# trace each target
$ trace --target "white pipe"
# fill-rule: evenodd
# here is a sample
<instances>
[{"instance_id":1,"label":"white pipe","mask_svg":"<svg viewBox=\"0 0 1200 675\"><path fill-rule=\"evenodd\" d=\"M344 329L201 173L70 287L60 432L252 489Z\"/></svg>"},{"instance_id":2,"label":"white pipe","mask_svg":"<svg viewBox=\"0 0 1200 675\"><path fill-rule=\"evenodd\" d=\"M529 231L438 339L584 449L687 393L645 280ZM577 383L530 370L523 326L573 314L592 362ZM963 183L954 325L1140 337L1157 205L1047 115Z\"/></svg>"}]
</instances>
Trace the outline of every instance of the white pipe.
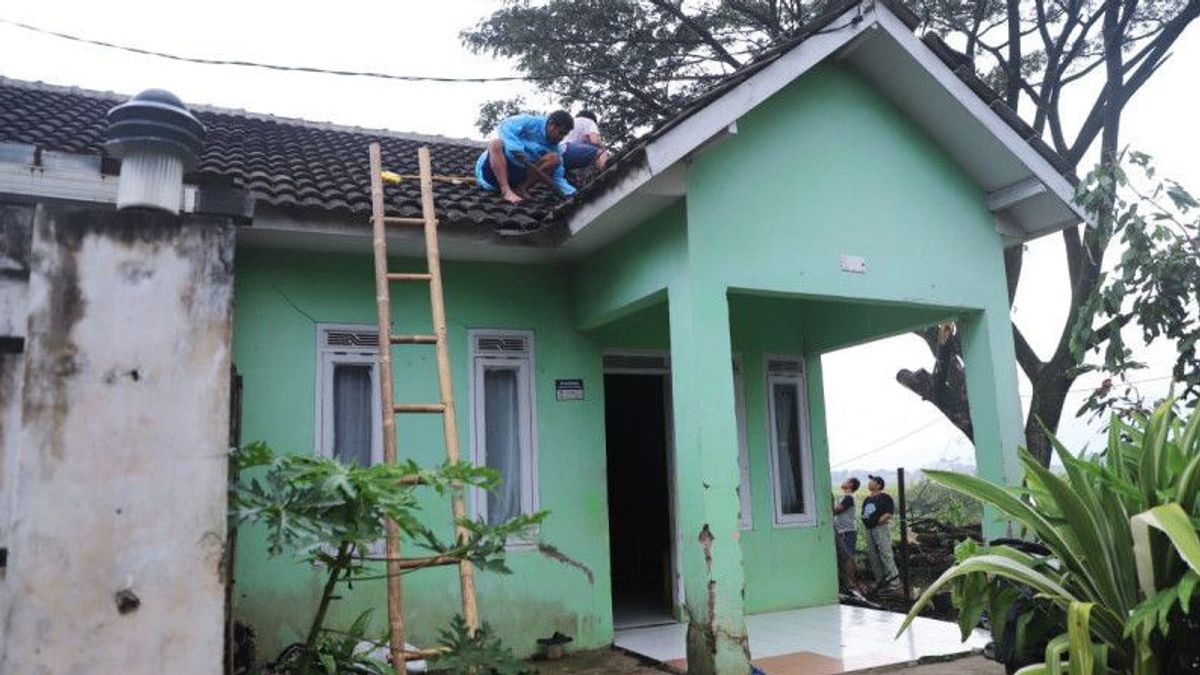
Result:
<instances>
[{"instance_id":1,"label":"white pipe","mask_svg":"<svg viewBox=\"0 0 1200 675\"><path fill-rule=\"evenodd\" d=\"M130 150L122 160L118 185L117 208L141 207L161 209L173 213L179 213L181 205L184 168L181 158L160 148L151 147L142 149Z\"/></svg>"}]
</instances>

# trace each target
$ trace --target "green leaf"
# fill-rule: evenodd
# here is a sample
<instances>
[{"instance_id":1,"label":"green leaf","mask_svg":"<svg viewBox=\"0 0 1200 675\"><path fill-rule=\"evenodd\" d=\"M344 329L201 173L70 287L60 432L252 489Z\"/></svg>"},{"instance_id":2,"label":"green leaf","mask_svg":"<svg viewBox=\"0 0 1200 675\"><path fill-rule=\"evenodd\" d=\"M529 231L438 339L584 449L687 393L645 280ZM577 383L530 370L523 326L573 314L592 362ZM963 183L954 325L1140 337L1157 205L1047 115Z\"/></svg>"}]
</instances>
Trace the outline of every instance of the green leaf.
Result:
<instances>
[{"instance_id":1,"label":"green leaf","mask_svg":"<svg viewBox=\"0 0 1200 675\"><path fill-rule=\"evenodd\" d=\"M1000 555L986 554L971 558L948 569L924 591L906 617L897 633L897 637L903 633L920 612L941 590L944 586L955 578L975 573L997 575L1032 588L1052 601L1066 606L1070 602L1078 600L1070 591L1048 576L1010 558Z\"/></svg>"},{"instance_id":2,"label":"green leaf","mask_svg":"<svg viewBox=\"0 0 1200 675\"><path fill-rule=\"evenodd\" d=\"M1158 506L1134 516L1131 521L1138 580L1144 596L1148 597L1157 592L1159 580L1155 579L1155 564L1151 545L1150 528L1157 529L1166 535L1177 553L1193 572L1200 573L1200 539L1197 535L1196 530L1186 512L1176 502Z\"/></svg>"}]
</instances>

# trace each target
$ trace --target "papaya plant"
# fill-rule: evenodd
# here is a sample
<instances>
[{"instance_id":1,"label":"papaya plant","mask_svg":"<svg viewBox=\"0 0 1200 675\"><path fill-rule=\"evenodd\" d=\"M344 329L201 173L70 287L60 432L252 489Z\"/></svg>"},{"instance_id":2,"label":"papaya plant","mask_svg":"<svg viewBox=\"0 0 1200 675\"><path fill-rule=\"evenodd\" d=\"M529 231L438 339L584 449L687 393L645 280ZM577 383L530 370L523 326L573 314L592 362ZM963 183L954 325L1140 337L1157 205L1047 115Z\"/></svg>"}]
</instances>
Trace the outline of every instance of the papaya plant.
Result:
<instances>
[{"instance_id":1,"label":"papaya plant","mask_svg":"<svg viewBox=\"0 0 1200 675\"><path fill-rule=\"evenodd\" d=\"M460 521L468 536L445 542L422 520L417 489L429 489L442 496L455 489L494 489L500 480L497 472L465 463L446 463L428 470L413 462L360 466L309 455L278 455L265 443L255 442L233 451L233 463L235 479L230 488L230 516L236 523L258 523L266 528L269 554L277 556L288 550L324 570L326 581L303 643L290 649L286 672L302 673L347 672L373 672L371 660L355 647L361 640L346 640L347 634L361 638L369 619L361 616L348 631L331 631L324 626L330 605L338 596L338 585L387 578L383 565L387 558L376 551L390 520L396 523L403 540L421 550L421 555L404 559L407 571L466 559L482 570L506 574L505 547L509 538L525 533L543 520L547 512L519 516L495 526L474 518Z\"/></svg>"}]
</instances>

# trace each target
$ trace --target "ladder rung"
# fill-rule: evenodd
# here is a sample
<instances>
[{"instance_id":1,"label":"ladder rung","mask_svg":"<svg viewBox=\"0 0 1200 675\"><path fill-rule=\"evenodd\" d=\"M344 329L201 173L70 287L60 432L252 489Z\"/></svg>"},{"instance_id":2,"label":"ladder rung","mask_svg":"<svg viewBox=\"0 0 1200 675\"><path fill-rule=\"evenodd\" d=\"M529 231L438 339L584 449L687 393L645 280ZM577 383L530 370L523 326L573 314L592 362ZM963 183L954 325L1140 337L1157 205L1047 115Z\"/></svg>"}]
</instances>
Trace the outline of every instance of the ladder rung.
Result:
<instances>
[{"instance_id":1,"label":"ladder rung","mask_svg":"<svg viewBox=\"0 0 1200 675\"><path fill-rule=\"evenodd\" d=\"M445 410L445 405L440 402L435 404L397 404L393 406L394 413L443 413Z\"/></svg>"},{"instance_id":2,"label":"ladder rung","mask_svg":"<svg viewBox=\"0 0 1200 675\"><path fill-rule=\"evenodd\" d=\"M418 334L416 335L393 335L389 336L390 344L437 344L437 335L428 335Z\"/></svg>"},{"instance_id":3,"label":"ladder rung","mask_svg":"<svg viewBox=\"0 0 1200 675\"><path fill-rule=\"evenodd\" d=\"M421 226L425 225L425 219L417 217L407 217L385 216L383 221L387 224L410 225Z\"/></svg>"},{"instance_id":4,"label":"ladder rung","mask_svg":"<svg viewBox=\"0 0 1200 675\"><path fill-rule=\"evenodd\" d=\"M387 273L386 277L390 281L398 282L403 281L427 281L432 280L432 273Z\"/></svg>"}]
</instances>

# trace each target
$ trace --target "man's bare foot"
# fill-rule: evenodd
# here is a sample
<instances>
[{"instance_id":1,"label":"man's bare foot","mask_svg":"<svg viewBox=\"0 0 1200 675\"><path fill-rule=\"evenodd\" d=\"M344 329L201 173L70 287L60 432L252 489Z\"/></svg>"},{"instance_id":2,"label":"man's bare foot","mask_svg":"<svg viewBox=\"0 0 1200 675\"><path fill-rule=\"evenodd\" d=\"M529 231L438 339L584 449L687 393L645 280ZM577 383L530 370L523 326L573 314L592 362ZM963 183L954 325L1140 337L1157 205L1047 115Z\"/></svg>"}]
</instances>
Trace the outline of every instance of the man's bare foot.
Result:
<instances>
[{"instance_id":1,"label":"man's bare foot","mask_svg":"<svg viewBox=\"0 0 1200 675\"><path fill-rule=\"evenodd\" d=\"M521 202L526 198L509 189L502 191L502 196L505 201L515 204Z\"/></svg>"}]
</instances>

